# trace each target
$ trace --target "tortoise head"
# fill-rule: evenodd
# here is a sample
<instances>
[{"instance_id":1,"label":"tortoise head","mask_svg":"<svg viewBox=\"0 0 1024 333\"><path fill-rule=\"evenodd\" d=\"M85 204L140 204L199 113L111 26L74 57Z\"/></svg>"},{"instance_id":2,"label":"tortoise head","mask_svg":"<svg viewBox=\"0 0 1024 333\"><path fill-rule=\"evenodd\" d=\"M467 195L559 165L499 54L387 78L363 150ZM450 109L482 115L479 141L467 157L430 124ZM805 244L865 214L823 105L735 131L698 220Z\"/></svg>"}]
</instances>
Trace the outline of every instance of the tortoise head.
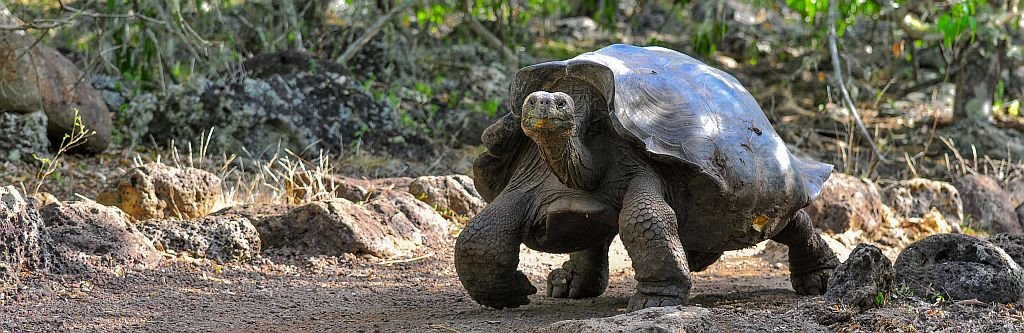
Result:
<instances>
[{"instance_id":1,"label":"tortoise head","mask_svg":"<svg viewBox=\"0 0 1024 333\"><path fill-rule=\"evenodd\" d=\"M536 91L527 96L522 107L521 120L521 127L527 135L536 141L564 140L571 134L574 126L574 116L575 108L573 99L567 94L562 92L556 92Z\"/></svg>"}]
</instances>

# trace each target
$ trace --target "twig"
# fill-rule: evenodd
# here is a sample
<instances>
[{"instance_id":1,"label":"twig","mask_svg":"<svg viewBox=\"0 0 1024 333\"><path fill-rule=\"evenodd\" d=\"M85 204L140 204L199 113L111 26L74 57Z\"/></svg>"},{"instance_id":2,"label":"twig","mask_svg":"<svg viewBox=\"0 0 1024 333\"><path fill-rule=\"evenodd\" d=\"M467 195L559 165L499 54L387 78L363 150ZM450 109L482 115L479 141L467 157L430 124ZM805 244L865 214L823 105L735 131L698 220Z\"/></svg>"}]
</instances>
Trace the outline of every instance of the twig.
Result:
<instances>
[{"instance_id":1,"label":"twig","mask_svg":"<svg viewBox=\"0 0 1024 333\"><path fill-rule=\"evenodd\" d=\"M460 333L463 331L460 331L454 328L452 328L446 325L446 324L437 323L435 324L431 324L427 326L434 329L443 330L444 330L448 332L456 333Z\"/></svg>"},{"instance_id":2,"label":"twig","mask_svg":"<svg viewBox=\"0 0 1024 333\"><path fill-rule=\"evenodd\" d=\"M854 119L863 136L868 142L877 158L884 163L889 163L889 160L884 157L874 142L869 132L863 122L854 104L846 87L842 74L837 45L837 34L835 26L836 16L835 1L829 1L829 45L835 79L840 90L843 96L843 100Z\"/></svg>"},{"instance_id":3,"label":"twig","mask_svg":"<svg viewBox=\"0 0 1024 333\"><path fill-rule=\"evenodd\" d=\"M382 265L387 265L399 263L405 263L412 262L428 258L434 256L433 252L420 256L411 258L403 259L398 259L386 260L376 263Z\"/></svg>"},{"instance_id":4,"label":"twig","mask_svg":"<svg viewBox=\"0 0 1024 333\"><path fill-rule=\"evenodd\" d=\"M383 16L379 17L377 21L358 39L351 44L339 57L335 59L335 62L344 65L346 65L349 60L368 42L379 32L390 19L398 13L411 7L415 2L415 0L406 0L402 4L394 8Z\"/></svg>"}]
</instances>

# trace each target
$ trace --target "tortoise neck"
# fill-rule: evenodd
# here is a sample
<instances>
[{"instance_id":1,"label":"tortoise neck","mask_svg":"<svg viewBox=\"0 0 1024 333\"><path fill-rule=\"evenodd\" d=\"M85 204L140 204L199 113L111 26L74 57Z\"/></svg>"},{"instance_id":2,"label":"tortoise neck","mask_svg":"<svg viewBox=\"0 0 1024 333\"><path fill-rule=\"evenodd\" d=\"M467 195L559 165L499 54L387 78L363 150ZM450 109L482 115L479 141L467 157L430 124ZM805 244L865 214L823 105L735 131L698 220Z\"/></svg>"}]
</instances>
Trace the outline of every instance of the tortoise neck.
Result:
<instances>
[{"instance_id":1,"label":"tortoise neck","mask_svg":"<svg viewBox=\"0 0 1024 333\"><path fill-rule=\"evenodd\" d=\"M566 183L567 177L567 162L570 160L567 155L571 151L570 144L570 135L553 135L551 136L539 136L534 139L538 146L540 153L552 171L563 183Z\"/></svg>"},{"instance_id":2,"label":"tortoise neck","mask_svg":"<svg viewBox=\"0 0 1024 333\"><path fill-rule=\"evenodd\" d=\"M576 135L575 131L571 131L565 135L544 137L535 139L542 156L551 170L560 181L569 188L578 189L582 189L589 188L589 182L580 171L580 169L588 169L587 165L576 165L582 163L587 160L588 154L586 147L582 144L582 140Z\"/></svg>"}]
</instances>

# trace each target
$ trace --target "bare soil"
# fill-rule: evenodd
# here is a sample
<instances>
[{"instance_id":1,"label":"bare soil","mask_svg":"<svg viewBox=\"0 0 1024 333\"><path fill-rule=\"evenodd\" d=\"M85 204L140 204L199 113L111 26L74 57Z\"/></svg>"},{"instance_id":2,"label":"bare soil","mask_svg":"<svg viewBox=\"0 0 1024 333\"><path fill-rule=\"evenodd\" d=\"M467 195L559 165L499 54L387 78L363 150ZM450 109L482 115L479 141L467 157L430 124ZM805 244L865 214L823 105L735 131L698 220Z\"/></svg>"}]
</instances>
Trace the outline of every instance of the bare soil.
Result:
<instances>
[{"instance_id":1,"label":"bare soil","mask_svg":"<svg viewBox=\"0 0 1024 333\"><path fill-rule=\"evenodd\" d=\"M611 286L604 296L595 299L567 300L543 296L547 272L560 266L565 256L540 253L523 248L520 266L541 292L531 298L532 303L517 309L495 310L482 307L471 300L460 285L453 264L451 246L420 254L407 261L389 264L377 258L348 255L341 257L301 257L283 253L270 253L257 263L218 265L210 261L179 257L166 260L158 269L127 273L123 276L31 276L18 293L3 300L5 311L0 317L0 326L6 331L46 332L75 330L94 331L181 331L211 332L252 331L306 332L315 331L374 332L416 331L503 332L527 331L560 320L611 316L623 313L635 286L626 251L619 245L612 250ZM708 271L695 274L693 302L707 306L783 306L800 298L789 290L785 268L772 267L758 258L729 256Z\"/></svg>"},{"instance_id":2,"label":"bare soil","mask_svg":"<svg viewBox=\"0 0 1024 333\"><path fill-rule=\"evenodd\" d=\"M497 310L485 308L472 301L461 287L453 266L451 244L395 262L351 255L339 257L302 257L286 253L269 253L255 263L222 265L186 257L169 258L157 269L127 273L122 276L28 276L17 292L10 292L1 300L0 329L4 332L53 332L57 331L292 332L527 332L560 320L604 317L623 314L635 284L625 251L617 242L611 254L611 287L602 297L582 300L556 299L544 296L546 273L559 266L565 257L523 249L520 266L541 292L531 297L531 304L515 309ZM717 316L731 322L736 331L801 331L820 326L816 321L822 321L835 331L929 331L946 328L956 331L1014 332L1024 330L1020 307L1001 305L950 304L932 308L927 304L893 306L860 314L844 308L823 306L820 297L798 296L790 289L786 266L766 261L749 251L728 254L705 272L694 273L694 286L690 303L711 308Z\"/></svg>"}]
</instances>

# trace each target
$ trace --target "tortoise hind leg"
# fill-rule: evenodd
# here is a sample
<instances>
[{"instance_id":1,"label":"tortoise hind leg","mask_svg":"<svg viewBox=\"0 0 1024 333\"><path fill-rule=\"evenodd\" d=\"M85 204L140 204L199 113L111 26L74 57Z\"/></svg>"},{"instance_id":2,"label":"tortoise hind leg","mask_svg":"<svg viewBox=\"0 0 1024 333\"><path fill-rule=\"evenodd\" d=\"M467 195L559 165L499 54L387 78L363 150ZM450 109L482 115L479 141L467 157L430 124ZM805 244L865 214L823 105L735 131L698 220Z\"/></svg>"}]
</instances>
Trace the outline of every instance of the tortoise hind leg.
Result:
<instances>
[{"instance_id":1,"label":"tortoise hind leg","mask_svg":"<svg viewBox=\"0 0 1024 333\"><path fill-rule=\"evenodd\" d=\"M704 252L685 250L686 258L691 272L701 272L714 263L723 255L723 252Z\"/></svg>"},{"instance_id":2,"label":"tortoise hind leg","mask_svg":"<svg viewBox=\"0 0 1024 333\"><path fill-rule=\"evenodd\" d=\"M564 263L562 267L551 271L548 276L548 296L558 298L583 298L600 296L608 288L608 275L609 269L608 252L611 241L609 240L600 245L584 250L571 253L569 260Z\"/></svg>"},{"instance_id":3,"label":"tortoise hind leg","mask_svg":"<svg viewBox=\"0 0 1024 333\"><path fill-rule=\"evenodd\" d=\"M650 174L639 174L632 179L625 195L622 209L619 218L619 226L621 238L631 259L638 285L636 293L631 297L627 311L632 311L650 307L667 306L684 304L688 298L691 285L688 266L678 233L678 222L675 213L665 200L663 185L659 178Z\"/></svg>"},{"instance_id":4,"label":"tortoise hind leg","mask_svg":"<svg viewBox=\"0 0 1024 333\"><path fill-rule=\"evenodd\" d=\"M792 287L797 293L807 295L817 295L825 293L830 275L834 269L838 266L839 262L834 253L815 230L811 223L809 216L801 209L794 216L783 230L770 239L788 246Z\"/></svg>"}]
</instances>

